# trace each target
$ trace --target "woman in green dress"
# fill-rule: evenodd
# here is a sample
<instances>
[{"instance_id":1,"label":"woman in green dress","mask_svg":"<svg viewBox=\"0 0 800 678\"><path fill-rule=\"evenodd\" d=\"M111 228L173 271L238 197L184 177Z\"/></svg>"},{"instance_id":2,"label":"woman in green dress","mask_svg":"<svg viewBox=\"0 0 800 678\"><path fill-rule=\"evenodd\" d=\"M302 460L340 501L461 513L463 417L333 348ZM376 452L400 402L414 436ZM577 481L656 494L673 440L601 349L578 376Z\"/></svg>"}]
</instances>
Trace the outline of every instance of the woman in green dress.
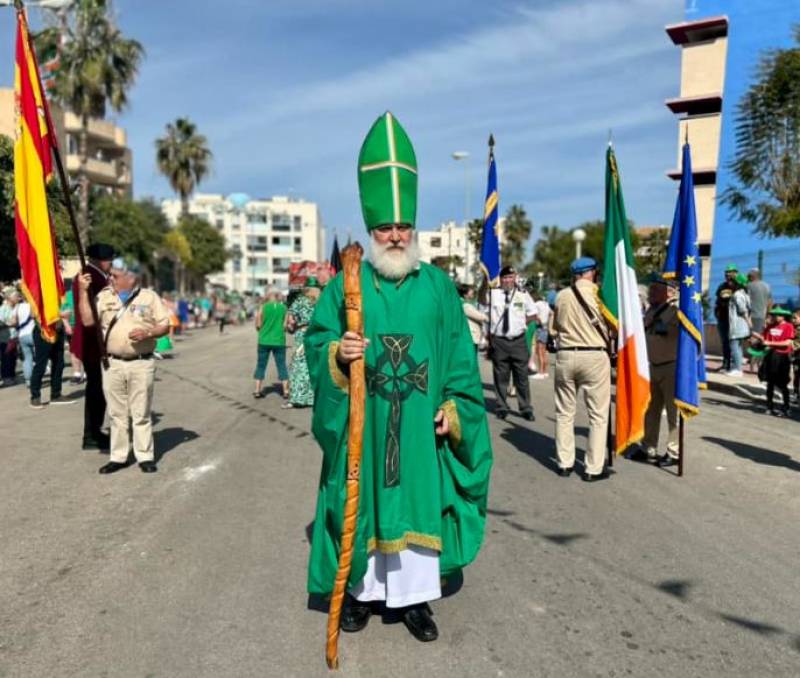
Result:
<instances>
[{"instance_id":1,"label":"woman in green dress","mask_svg":"<svg viewBox=\"0 0 800 678\"><path fill-rule=\"evenodd\" d=\"M306 331L314 311L314 307L321 291L318 281L313 277L309 277L306 282L302 293L290 306L287 318L287 328L293 333L295 349L289 369L289 401L282 406L283 408L312 406L314 402L314 394L310 381L304 348L304 340Z\"/></svg>"}]
</instances>

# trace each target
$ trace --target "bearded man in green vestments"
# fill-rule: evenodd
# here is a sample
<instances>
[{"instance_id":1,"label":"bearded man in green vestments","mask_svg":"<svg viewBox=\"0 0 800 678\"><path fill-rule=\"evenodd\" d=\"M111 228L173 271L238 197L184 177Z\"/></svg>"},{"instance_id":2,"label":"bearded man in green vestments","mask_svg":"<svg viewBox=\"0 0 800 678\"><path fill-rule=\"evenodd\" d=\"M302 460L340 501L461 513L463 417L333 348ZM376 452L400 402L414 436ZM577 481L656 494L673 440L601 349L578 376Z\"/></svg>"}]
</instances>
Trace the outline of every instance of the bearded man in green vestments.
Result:
<instances>
[{"instance_id":1,"label":"bearded man in green vestments","mask_svg":"<svg viewBox=\"0 0 800 678\"><path fill-rule=\"evenodd\" d=\"M353 561L341 624L343 631L363 630L377 601L399 610L413 636L427 642L439 636L427 603L441 597L441 579L457 573L477 556L483 537L492 454L480 378L472 341L455 286L442 270L420 261L413 230L416 216L417 164L411 141L389 111L377 119L364 141L359 157L358 176L362 209L370 238L368 260L362 264L361 277L365 336L346 331L342 273L325 287L305 337L305 350L315 394L312 431L324 451L308 578L309 593L327 595L332 591L339 558L345 496L348 402L348 366L354 359L365 356L367 389L359 506Z\"/></svg>"}]
</instances>

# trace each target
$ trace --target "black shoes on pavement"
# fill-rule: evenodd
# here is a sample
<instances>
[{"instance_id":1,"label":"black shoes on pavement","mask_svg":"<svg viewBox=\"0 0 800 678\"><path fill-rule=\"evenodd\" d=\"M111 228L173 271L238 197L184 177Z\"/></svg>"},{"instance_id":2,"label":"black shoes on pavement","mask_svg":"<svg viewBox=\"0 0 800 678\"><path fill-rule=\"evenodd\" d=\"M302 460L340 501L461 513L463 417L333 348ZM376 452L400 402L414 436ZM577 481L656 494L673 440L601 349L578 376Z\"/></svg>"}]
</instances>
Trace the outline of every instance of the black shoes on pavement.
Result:
<instances>
[{"instance_id":1,"label":"black shoes on pavement","mask_svg":"<svg viewBox=\"0 0 800 678\"><path fill-rule=\"evenodd\" d=\"M111 474L116 472L126 467L125 463L116 462L110 461L99 469L99 474Z\"/></svg>"},{"instance_id":2,"label":"black shoes on pavement","mask_svg":"<svg viewBox=\"0 0 800 678\"><path fill-rule=\"evenodd\" d=\"M572 474L573 470L573 467L565 468L559 467L557 471L558 475L562 477L568 477Z\"/></svg>"},{"instance_id":3,"label":"black shoes on pavement","mask_svg":"<svg viewBox=\"0 0 800 678\"><path fill-rule=\"evenodd\" d=\"M523 412L522 411L522 416L525 420L530 421L534 421L535 418L532 410L527 410Z\"/></svg>"},{"instance_id":4,"label":"black shoes on pavement","mask_svg":"<svg viewBox=\"0 0 800 678\"><path fill-rule=\"evenodd\" d=\"M601 473L595 474L583 473L582 480L586 482L595 482L601 480L608 479L610 476L608 470L604 469Z\"/></svg>"},{"instance_id":5,"label":"black shoes on pavement","mask_svg":"<svg viewBox=\"0 0 800 678\"><path fill-rule=\"evenodd\" d=\"M506 410L497 410L495 414L497 418L501 420L505 420L506 419L508 415L508 411Z\"/></svg>"},{"instance_id":6,"label":"black shoes on pavement","mask_svg":"<svg viewBox=\"0 0 800 678\"><path fill-rule=\"evenodd\" d=\"M427 603L423 603L405 608L403 612L403 622L414 637L421 642L428 642L435 641L438 637L438 629L432 618L432 613Z\"/></svg>"},{"instance_id":7,"label":"black shoes on pavement","mask_svg":"<svg viewBox=\"0 0 800 678\"><path fill-rule=\"evenodd\" d=\"M84 438L82 442L82 450L110 450L110 435L100 433L100 436L93 438Z\"/></svg>"},{"instance_id":8,"label":"black shoes on pavement","mask_svg":"<svg viewBox=\"0 0 800 678\"><path fill-rule=\"evenodd\" d=\"M358 601L348 594L343 605L340 620L340 626L343 631L350 633L354 633L362 630L366 627L372 613L372 609L369 603L365 603Z\"/></svg>"},{"instance_id":9,"label":"black shoes on pavement","mask_svg":"<svg viewBox=\"0 0 800 678\"><path fill-rule=\"evenodd\" d=\"M118 462L110 461L99 469L99 474L112 474L126 467L128 464ZM155 461L147 461L139 463L140 470L144 473L153 473L157 471L157 467Z\"/></svg>"},{"instance_id":10,"label":"black shoes on pavement","mask_svg":"<svg viewBox=\"0 0 800 678\"><path fill-rule=\"evenodd\" d=\"M402 615L402 621L414 637L421 642L430 642L438 639L438 630L432 618L431 610L426 603L422 603L398 610ZM371 604L358 601L348 594L343 605L340 620L340 626L343 632L353 633L361 631L366 627L373 611Z\"/></svg>"}]
</instances>

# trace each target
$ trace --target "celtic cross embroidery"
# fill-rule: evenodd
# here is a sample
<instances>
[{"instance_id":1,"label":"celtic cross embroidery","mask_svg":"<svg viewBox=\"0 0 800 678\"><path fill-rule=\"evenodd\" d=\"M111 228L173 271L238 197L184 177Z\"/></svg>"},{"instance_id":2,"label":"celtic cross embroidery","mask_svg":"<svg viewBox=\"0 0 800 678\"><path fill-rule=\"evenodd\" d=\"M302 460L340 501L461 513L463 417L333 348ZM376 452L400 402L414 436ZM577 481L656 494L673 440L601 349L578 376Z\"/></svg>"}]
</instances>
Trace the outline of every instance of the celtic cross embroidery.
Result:
<instances>
[{"instance_id":1,"label":"celtic cross embroidery","mask_svg":"<svg viewBox=\"0 0 800 678\"><path fill-rule=\"evenodd\" d=\"M400 428L402 409L402 403L416 391L427 394L428 380L428 358L418 365L409 352L414 335L388 334L379 336L383 350L379 355L374 366L367 366L367 387L370 395L376 395L390 402L390 410L387 425L385 463L385 486L389 488L400 484Z\"/></svg>"}]
</instances>

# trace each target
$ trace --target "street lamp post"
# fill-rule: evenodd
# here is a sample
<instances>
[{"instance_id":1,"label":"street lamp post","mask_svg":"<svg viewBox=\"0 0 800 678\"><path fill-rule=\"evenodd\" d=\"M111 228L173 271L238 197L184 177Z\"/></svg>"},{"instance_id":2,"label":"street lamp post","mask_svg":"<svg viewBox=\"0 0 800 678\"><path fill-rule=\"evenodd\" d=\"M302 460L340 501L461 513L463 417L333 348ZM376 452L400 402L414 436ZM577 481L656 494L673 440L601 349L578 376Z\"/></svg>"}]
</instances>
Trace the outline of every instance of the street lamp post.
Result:
<instances>
[{"instance_id":1,"label":"street lamp post","mask_svg":"<svg viewBox=\"0 0 800 678\"><path fill-rule=\"evenodd\" d=\"M464 264L465 282L470 282L469 269L469 225L470 203L469 176L469 152L463 151L454 151L451 155L454 160L458 162L463 160L464 174L465 198L464 227L464 255Z\"/></svg>"},{"instance_id":2,"label":"street lamp post","mask_svg":"<svg viewBox=\"0 0 800 678\"><path fill-rule=\"evenodd\" d=\"M582 257L582 244L586 237L586 233L582 228L578 228L572 231L572 237L575 244L575 253L576 259Z\"/></svg>"}]
</instances>

